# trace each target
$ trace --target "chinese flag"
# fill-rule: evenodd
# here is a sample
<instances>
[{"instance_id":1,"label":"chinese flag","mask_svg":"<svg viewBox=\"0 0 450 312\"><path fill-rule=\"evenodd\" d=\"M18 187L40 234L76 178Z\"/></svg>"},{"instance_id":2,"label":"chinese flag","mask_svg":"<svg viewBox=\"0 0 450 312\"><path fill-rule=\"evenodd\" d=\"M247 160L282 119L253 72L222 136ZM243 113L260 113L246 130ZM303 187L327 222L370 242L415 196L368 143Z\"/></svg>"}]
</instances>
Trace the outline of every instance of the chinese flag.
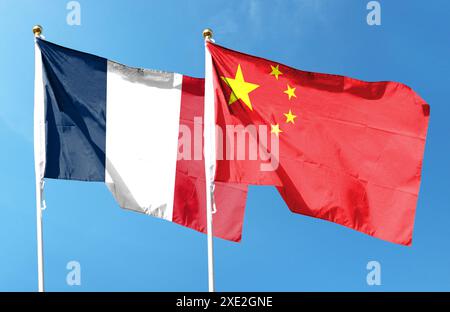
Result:
<instances>
[{"instance_id":1,"label":"chinese flag","mask_svg":"<svg viewBox=\"0 0 450 312\"><path fill-rule=\"evenodd\" d=\"M207 47L212 57L213 78L217 125L222 129L232 126L248 127L253 126L267 131L247 131L247 137L251 137L266 148L278 165L271 170L262 170L261 164L268 162L267 157L263 159L260 152L256 159L233 157L229 155L218 157L215 181L262 185L275 185L292 212L328 220L385 240L406 245L411 245L415 212L421 176L421 169L430 110L425 101L406 85L395 82L367 82L342 76L301 71L278 63L230 50L208 42ZM236 146L238 141L227 130L225 138L217 143L217 148L225 150L232 137ZM278 154L273 153L271 141L274 137L278 142ZM249 144L246 140L247 157Z\"/></svg>"}]
</instances>

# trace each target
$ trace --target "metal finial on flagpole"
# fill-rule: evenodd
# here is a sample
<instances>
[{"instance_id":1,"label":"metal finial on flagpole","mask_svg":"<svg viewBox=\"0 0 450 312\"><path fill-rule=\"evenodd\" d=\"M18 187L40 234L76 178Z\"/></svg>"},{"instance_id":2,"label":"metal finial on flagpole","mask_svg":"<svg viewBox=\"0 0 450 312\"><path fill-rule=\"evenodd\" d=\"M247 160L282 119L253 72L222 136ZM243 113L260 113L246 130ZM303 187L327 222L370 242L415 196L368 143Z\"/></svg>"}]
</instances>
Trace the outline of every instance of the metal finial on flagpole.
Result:
<instances>
[{"instance_id":1,"label":"metal finial on flagpole","mask_svg":"<svg viewBox=\"0 0 450 312\"><path fill-rule=\"evenodd\" d=\"M33 25L32 31L35 37L39 37L42 34L43 28L41 25L35 25L34 27Z\"/></svg>"},{"instance_id":2,"label":"metal finial on flagpole","mask_svg":"<svg viewBox=\"0 0 450 312\"><path fill-rule=\"evenodd\" d=\"M205 28L203 31L203 33L202 33L205 40L209 40L212 39L213 35L213 31L209 28Z\"/></svg>"}]
</instances>

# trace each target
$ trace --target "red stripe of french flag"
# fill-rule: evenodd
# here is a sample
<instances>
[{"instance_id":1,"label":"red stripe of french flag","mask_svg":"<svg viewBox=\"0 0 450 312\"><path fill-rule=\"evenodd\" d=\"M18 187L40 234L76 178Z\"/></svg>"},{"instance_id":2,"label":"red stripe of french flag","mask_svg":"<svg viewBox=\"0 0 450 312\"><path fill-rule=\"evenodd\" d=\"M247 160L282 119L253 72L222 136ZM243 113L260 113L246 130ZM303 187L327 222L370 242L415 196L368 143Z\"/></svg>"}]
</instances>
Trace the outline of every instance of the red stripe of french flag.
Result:
<instances>
[{"instance_id":1,"label":"red stripe of french flag","mask_svg":"<svg viewBox=\"0 0 450 312\"><path fill-rule=\"evenodd\" d=\"M202 136L197 129L203 129L204 97L204 79L183 76L180 115L180 137L179 152L191 160L178 159L176 169L173 216L172 221L204 233L206 233L206 206L204 158L196 159L203 149L201 140ZM246 185L221 183L215 185L215 212L213 216L213 232L215 236L234 241L241 240L247 189ZM188 133L194 134L187 138ZM186 148L191 148L186 154ZM188 140L192 144L185 144Z\"/></svg>"}]
</instances>

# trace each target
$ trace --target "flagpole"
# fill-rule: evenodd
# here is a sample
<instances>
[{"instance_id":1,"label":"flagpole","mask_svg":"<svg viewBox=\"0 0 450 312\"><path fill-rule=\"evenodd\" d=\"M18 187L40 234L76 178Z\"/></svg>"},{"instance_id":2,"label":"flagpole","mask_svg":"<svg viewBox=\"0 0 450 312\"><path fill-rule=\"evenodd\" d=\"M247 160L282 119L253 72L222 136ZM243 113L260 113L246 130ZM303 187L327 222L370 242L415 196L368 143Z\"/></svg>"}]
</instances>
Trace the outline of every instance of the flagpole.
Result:
<instances>
[{"instance_id":1,"label":"flagpole","mask_svg":"<svg viewBox=\"0 0 450 312\"><path fill-rule=\"evenodd\" d=\"M43 246L42 213L43 209L45 209L45 203L43 200L43 195L44 181L43 176L45 165L45 135L44 112L44 100L42 74L42 62L41 53L36 42L38 37L41 37L42 31L42 27L39 25L35 25L32 30L35 37L35 68L34 121L34 154L35 162L36 194L36 213L37 247L38 285L38 292L44 292L44 269Z\"/></svg>"},{"instance_id":2,"label":"flagpole","mask_svg":"<svg viewBox=\"0 0 450 312\"><path fill-rule=\"evenodd\" d=\"M212 40L212 30L207 28L203 32L205 47L205 87L204 110L204 147L206 191L206 208L207 230L208 262L208 288L209 292L215 292L214 277L214 264L213 241L213 215L214 193L215 161L216 161L215 142L215 116L212 74L212 61L211 56L207 48L207 42Z\"/></svg>"}]
</instances>

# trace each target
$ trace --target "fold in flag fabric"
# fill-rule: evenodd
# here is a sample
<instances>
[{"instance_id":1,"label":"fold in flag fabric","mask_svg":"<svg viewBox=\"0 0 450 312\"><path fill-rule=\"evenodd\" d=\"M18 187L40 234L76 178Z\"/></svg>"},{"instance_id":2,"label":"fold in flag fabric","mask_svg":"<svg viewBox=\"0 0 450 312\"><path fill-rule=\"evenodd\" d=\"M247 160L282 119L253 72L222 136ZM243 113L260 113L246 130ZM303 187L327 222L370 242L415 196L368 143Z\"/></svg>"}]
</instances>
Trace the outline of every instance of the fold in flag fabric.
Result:
<instances>
[{"instance_id":1,"label":"fold in flag fabric","mask_svg":"<svg viewBox=\"0 0 450 312\"><path fill-rule=\"evenodd\" d=\"M127 67L100 57L62 47L38 38L37 43L41 53L45 111L43 115L45 126L45 135L41 140L45 166L43 178L105 182L120 207L144 213L183 225L201 232L206 232L206 204L204 162L203 157L191 158L180 158L179 138L181 129L199 130L199 143L194 135L188 139L188 146L193 149L194 144L202 144L204 93L204 80L173 73ZM247 190L245 185L217 183L215 193L216 213L214 217L214 235L231 241L240 241Z\"/></svg>"},{"instance_id":2,"label":"fold in flag fabric","mask_svg":"<svg viewBox=\"0 0 450 312\"><path fill-rule=\"evenodd\" d=\"M260 165L267 162L259 156L256 160L219 157L217 161L216 181L263 185L275 185L292 212L328 220L385 240L406 245L411 245L415 213L421 176L421 169L429 117L429 107L417 94L404 84L393 82L367 82L342 76L301 71L275 62L230 50L209 42L207 47L212 57L213 79L216 110L216 122L221 128L232 125L267 127L267 132L255 132L258 142L263 141L261 135L275 137L278 143L278 156L267 143L267 150L277 161L277 166L270 170L262 171ZM231 141L229 135L223 143Z\"/></svg>"}]
</instances>

